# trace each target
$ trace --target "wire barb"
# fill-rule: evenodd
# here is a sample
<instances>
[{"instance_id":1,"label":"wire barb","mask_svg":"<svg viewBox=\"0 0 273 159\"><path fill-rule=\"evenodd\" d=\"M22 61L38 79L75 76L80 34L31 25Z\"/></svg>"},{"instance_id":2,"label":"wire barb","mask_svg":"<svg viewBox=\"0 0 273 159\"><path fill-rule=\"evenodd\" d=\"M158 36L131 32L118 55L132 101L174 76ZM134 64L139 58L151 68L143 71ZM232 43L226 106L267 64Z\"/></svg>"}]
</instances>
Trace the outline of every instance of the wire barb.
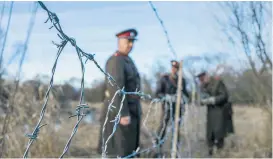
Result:
<instances>
[{"instance_id":1,"label":"wire barb","mask_svg":"<svg viewBox=\"0 0 273 159\"><path fill-rule=\"evenodd\" d=\"M40 130L40 128L48 124L43 124L45 125L42 125L35 129L33 133L31 134L27 134L26 136L33 140L36 140L38 136L38 134Z\"/></svg>"},{"instance_id":2,"label":"wire barb","mask_svg":"<svg viewBox=\"0 0 273 159\"><path fill-rule=\"evenodd\" d=\"M169 35L163 21L160 17L157 10L151 1L149 1L149 3L156 16L162 27L163 31L165 34L167 40L168 46L170 50L175 57L176 59L177 57L177 55L170 41Z\"/></svg>"}]
</instances>

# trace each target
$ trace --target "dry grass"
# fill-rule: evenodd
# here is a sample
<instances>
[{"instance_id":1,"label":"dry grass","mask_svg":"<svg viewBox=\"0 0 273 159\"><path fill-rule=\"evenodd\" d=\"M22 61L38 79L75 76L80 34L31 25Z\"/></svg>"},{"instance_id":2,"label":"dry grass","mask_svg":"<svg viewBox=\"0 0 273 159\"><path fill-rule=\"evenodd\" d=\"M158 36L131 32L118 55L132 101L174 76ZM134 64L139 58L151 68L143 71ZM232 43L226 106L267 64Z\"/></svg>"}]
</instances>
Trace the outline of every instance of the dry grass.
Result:
<instances>
[{"instance_id":1,"label":"dry grass","mask_svg":"<svg viewBox=\"0 0 273 159\"><path fill-rule=\"evenodd\" d=\"M271 139L272 130L271 123L272 113L260 108L234 106L234 116L235 134L227 138L226 146L223 152L216 153L216 157L268 157L272 147ZM49 124L42 128L37 140L33 144L30 150L29 157L59 157L61 154L76 122L76 118L68 118L78 103L76 102L70 102L66 108L61 108L57 102L51 101L48 106L48 110L46 114L44 123ZM31 132L38 120L40 111L43 102L36 102L22 98L18 98L8 134L6 137L6 150L4 156L9 158L22 157L29 139L24 135ZM182 156L189 157L206 157L205 140L205 117L206 109L202 107L195 107L193 106L188 108L184 118L184 125L181 130L182 140L183 146L180 152ZM98 120L102 106L101 102L99 104L90 104L94 111L95 118L92 123L82 122L75 137L73 139L69 152L65 157L100 157L95 151L97 145L100 126ZM155 132L159 124L161 109L160 105L153 104L151 108L151 112L147 120L148 133ZM143 130L141 138L142 148L146 148L151 146L151 140ZM143 103L143 119L145 118L149 105ZM168 142L164 145L166 152L171 152ZM56 130L56 120L60 123L61 127ZM4 117L1 117L0 123L1 125ZM24 102L20 101L19 99L24 100Z\"/></svg>"}]
</instances>

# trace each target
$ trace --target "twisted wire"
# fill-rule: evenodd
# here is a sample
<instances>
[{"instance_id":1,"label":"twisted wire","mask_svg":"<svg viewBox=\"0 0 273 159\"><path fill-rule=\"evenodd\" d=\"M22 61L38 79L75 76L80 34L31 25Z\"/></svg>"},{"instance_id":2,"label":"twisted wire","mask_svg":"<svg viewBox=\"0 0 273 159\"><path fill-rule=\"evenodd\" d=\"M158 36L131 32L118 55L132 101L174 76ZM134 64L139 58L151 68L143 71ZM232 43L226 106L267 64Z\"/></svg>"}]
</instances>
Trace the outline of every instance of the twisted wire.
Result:
<instances>
[{"instance_id":1,"label":"twisted wire","mask_svg":"<svg viewBox=\"0 0 273 159\"><path fill-rule=\"evenodd\" d=\"M176 59L177 57L177 55L170 41L169 35L163 21L160 17L156 8L150 0L149 3L157 18L160 23L161 26L165 35L167 40L168 46L170 50Z\"/></svg>"}]
</instances>

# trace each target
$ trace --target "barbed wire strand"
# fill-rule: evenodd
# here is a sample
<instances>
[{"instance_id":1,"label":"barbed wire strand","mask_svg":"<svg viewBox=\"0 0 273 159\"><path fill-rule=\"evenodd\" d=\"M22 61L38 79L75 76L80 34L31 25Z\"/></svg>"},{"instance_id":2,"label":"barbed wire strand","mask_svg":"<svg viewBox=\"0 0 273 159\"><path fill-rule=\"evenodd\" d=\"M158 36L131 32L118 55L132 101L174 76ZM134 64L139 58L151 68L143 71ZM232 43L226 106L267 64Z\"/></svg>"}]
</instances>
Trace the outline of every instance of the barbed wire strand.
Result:
<instances>
[{"instance_id":1,"label":"barbed wire strand","mask_svg":"<svg viewBox=\"0 0 273 159\"><path fill-rule=\"evenodd\" d=\"M168 46L170 50L176 59L177 57L177 55L170 41L169 35L163 21L160 17L157 10L151 1L149 1L149 3L156 16L162 27L163 31L165 34L167 40Z\"/></svg>"},{"instance_id":2,"label":"barbed wire strand","mask_svg":"<svg viewBox=\"0 0 273 159\"><path fill-rule=\"evenodd\" d=\"M67 143L62 154L61 154L60 158L64 158L63 157L67 152L69 149L69 147L71 143L72 139L76 133L78 129L78 127L80 123L85 115L81 110L84 111L85 108L88 108L88 106L87 104L83 104L84 102L84 79L85 67L83 62L82 57L80 53L78 48L76 48L76 50L78 54L79 59L81 63L82 72L81 89L81 93L79 106L76 109L77 122ZM72 115L71 117L73 117Z\"/></svg>"},{"instance_id":3,"label":"barbed wire strand","mask_svg":"<svg viewBox=\"0 0 273 159\"><path fill-rule=\"evenodd\" d=\"M165 118L166 119L168 114L168 110L169 110L172 108L168 109L167 104L168 106L168 103L171 108L171 101L167 101L166 98L162 98L161 100L156 100L156 102L165 102L164 105L165 109L163 110L165 110L163 119L163 123L162 127L163 126L160 131L160 133L158 136L156 132L155 134L154 135L152 134L150 133L150 135L155 136L158 141L160 142L160 140L165 140L166 135L165 135L163 139L159 139L162 137L163 132L166 127L168 123L166 123L166 122ZM150 111L148 109L148 114L147 114L145 119L143 123L144 127L149 132L153 132L151 131L149 131L146 125L146 122ZM156 146L155 144L157 143L154 143L154 138L152 138L152 141L154 145L155 148ZM158 148L160 146L159 144ZM166 132L164 133L166 134ZM149 151L148 149L147 151ZM160 151L159 149L158 151ZM163 145L163 142L162 143Z\"/></svg>"},{"instance_id":4,"label":"barbed wire strand","mask_svg":"<svg viewBox=\"0 0 273 159\"><path fill-rule=\"evenodd\" d=\"M33 134L26 135L30 138L25 152L23 157L26 158L27 158L28 152L33 142L37 137L39 131L42 126L40 126L41 123L43 119L47 105L48 100L49 98L49 94L53 85L54 76L58 60L62 51L66 45L67 43L68 42L63 42L61 46L60 45L57 54L57 56L52 69L52 74L49 86L45 96L45 101L44 103L41 111L39 120L32 133Z\"/></svg>"},{"instance_id":5,"label":"barbed wire strand","mask_svg":"<svg viewBox=\"0 0 273 159\"><path fill-rule=\"evenodd\" d=\"M155 99L151 101L149 105L148 111L143 121L143 126L147 131L148 133L149 131L149 135L152 136L153 136L152 132L148 130L148 128L146 124L148 117L151 111L152 105L154 103L156 103L160 101L156 99ZM153 139L152 137L152 141L153 143Z\"/></svg>"},{"instance_id":6,"label":"barbed wire strand","mask_svg":"<svg viewBox=\"0 0 273 159\"><path fill-rule=\"evenodd\" d=\"M117 108L114 106L113 105L114 100L116 96L117 94L118 96L119 91L116 91L112 99L111 100L110 104L109 102L108 110L106 114L106 116L105 121L103 125L102 132L101 131L102 135L101 138L102 136L102 157L105 157L106 153L105 150L104 146L105 148L104 144L105 146L104 139L105 128L108 121L108 117L110 110L111 112L113 108Z\"/></svg>"},{"instance_id":7,"label":"barbed wire strand","mask_svg":"<svg viewBox=\"0 0 273 159\"><path fill-rule=\"evenodd\" d=\"M121 115L120 117L120 115L123 105L125 98L126 97L124 93L122 96L122 98L119 111L118 111L117 115L113 121L109 121L112 122L114 122L113 130L112 132L107 139L105 143L105 147L103 143L103 145L104 149L102 155L103 158L106 157L107 151L106 153L107 149L107 144L109 140L110 142L110 140L113 136L116 130L120 120ZM111 100L114 101L114 99ZM105 128L102 129L105 130ZM118 90L117 92L119 92ZM110 106L111 108L111 105Z\"/></svg>"},{"instance_id":8,"label":"barbed wire strand","mask_svg":"<svg viewBox=\"0 0 273 159\"><path fill-rule=\"evenodd\" d=\"M3 58L3 54L5 49L7 38L9 31L11 19L12 15L13 7L14 2L12 0L11 3L9 12L9 16L7 26L6 25L5 33L2 46L0 56L0 68L2 68Z\"/></svg>"},{"instance_id":9,"label":"barbed wire strand","mask_svg":"<svg viewBox=\"0 0 273 159\"><path fill-rule=\"evenodd\" d=\"M15 89L13 95L11 99L11 101L8 105L9 110L8 111L5 117L2 132L2 136L3 136L7 133L8 129L8 125L10 120L10 116L13 111L15 101L15 97L17 93L19 85L20 80L20 76L22 68L23 63L25 58L25 54L26 54L29 42L30 37L32 32L35 21L36 13L37 13L38 5L37 5L33 8L32 13L30 19L29 26L27 31L27 35L23 45L22 44L23 50L20 46L18 49L16 52L16 53L20 54L21 51L23 53L21 53L22 55L20 61L19 67L17 73L17 79L15 79ZM0 155L0 159L2 156L4 151L5 141L5 137L4 137L1 145L2 149ZM33 4L35 5L35 3Z\"/></svg>"}]
</instances>

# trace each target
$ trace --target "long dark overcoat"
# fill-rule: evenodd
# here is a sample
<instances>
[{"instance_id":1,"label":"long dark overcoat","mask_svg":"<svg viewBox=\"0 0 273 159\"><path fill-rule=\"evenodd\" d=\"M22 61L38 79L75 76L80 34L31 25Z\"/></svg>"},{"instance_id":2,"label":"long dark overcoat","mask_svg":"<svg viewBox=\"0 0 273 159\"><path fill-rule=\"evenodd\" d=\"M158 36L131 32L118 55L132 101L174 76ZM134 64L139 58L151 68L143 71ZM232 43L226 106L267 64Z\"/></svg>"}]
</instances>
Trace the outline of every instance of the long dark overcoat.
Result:
<instances>
[{"instance_id":1,"label":"long dark overcoat","mask_svg":"<svg viewBox=\"0 0 273 159\"><path fill-rule=\"evenodd\" d=\"M227 133L230 133L230 131L233 131L233 126L228 119L230 116L231 105L229 101L229 95L226 87L222 80L220 79L211 78L210 82L207 84L203 86L203 91L207 94L212 97L215 97L215 104L213 105L207 105L207 139L211 139L213 135L216 140L222 138L226 137Z\"/></svg>"},{"instance_id":2,"label":"long dark overcoat","mask_svg":"<svg viewBox=\"0 0 273 159\"><path fill-rule=\"evenodd\" d=\"M111 139L107 143L107 157L124 157L133 153L137 149L139 145L140 127L141 116L142 112L141 108L140 99L138 96L126 95L122 108L121 113L121 117L127 116L131 116L131 122L128 126L118 125L114 134ZM109 58L106 64L106 70L116 81L120 88L125 87L125 91L130 92L134 92L141 89L140 86L140 76L136 67L134 63L130 57L116 53ZM122 95L117 95L114 100L113 105L117 108L112 108L108 115L108 120L105 127L104 135L103 135L105 143L108 138L113 132L114 122L109 122L114 120L118 112L121 105ZM101 117L101 127L100 134L102 134L102 128L105 121L106 115L108 108L110 102L117 90L117 88L109 83L107 77L105 80L106 85L105 88L105 97L104 106ZM102 147L102 136L100 136L98 148L99 153L101 153Z\"/></svg>"},{"instance_id":3,"label":"long dark overcoat","mask_svg":"<svg viewBox=\"0 0 273 159\"><path fill-rule=\"evenodd\" d=\"M236 131L234 131L233 120L233 114L232 103L230 102L226 104L225 109L225 120L226 118L225 122L226 130L226 135L232 134Z\"/></svg>"}]
</instances>

